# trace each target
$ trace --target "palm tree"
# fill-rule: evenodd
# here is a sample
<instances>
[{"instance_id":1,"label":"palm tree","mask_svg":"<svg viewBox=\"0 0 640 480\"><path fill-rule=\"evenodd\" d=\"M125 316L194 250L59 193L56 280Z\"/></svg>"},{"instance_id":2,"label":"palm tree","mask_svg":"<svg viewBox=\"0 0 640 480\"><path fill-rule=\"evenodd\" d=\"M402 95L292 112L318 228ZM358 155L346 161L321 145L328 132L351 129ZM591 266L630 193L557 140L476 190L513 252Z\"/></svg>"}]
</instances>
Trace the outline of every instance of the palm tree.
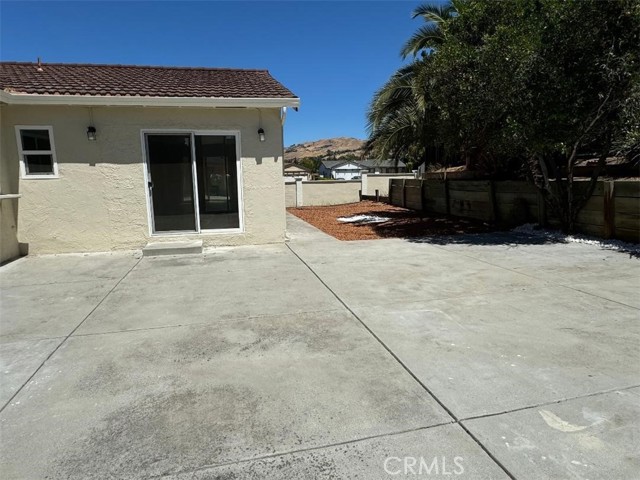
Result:
<instances>
[{"instance_id":1,"label":"palm tree","mask_svg":"<svg viewBox=\"0 0 640 480\"><path fill-rule=\"evenodd\" d=\"M422 17L426 24L420 27L410 38L405 44L400 52L403 59L411 55L415 57L420 53L427 55L438 48L444 41L446 34L443 27L445 23L456 16L458 11L457 6L461 0L452 0L447 4L432 3L422 4L413 11L412 18Z\"/></svg>"},{"instance_id":2,"label":"palm tree","mask_svg":"<svg viewBox=\"0 0 640 480\"><path fill-rule=\"evenodd\" d=\"M424 144L423 139L426 128L426 118L425 114L428 99L424 97L426 67L425 62L416 60L398 70L374 96L367 114L367 129L369 133L369 138L365 146L365 155L371 155L383 159L390 158L397 161L402 158L414 160L416 164L420 164L424 159Z\"/></svg>"},{"instance_id":3,"label":"palm tree","mask_svg":"<svg viewBox=\"0 0 640 480\"><path fill-rule=\"evenodd\" d=\"M416 57L421 53L421 58L417 58L411 63L399 69L375 94L367 113L367 127L369 138L365 146L365 155L372 155L378 158L391 158L397 161L401 158L409 159L416 165L422 164L426 159L430 134L435 127L433 121L436 117L430 97L428 88L429 78L428 73L429 57L445 39L445 24L456 16L456 3L463 0L453 0L446 4L424 4L416 8L413 13L413 18L422 17L427 23L418 30L407 42L402 49L401 54L404 59L410 55Z\"/></svg>"}]
</instances>

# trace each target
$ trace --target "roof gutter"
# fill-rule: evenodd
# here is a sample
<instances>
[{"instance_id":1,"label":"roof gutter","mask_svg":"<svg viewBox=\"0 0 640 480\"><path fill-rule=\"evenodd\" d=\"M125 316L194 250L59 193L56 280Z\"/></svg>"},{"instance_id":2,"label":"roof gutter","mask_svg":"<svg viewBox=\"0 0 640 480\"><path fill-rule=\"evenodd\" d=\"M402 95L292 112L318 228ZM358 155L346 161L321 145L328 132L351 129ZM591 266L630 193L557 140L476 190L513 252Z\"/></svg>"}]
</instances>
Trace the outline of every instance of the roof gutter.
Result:
<instances>
[{"instance_id":1,"label":"roof gutter","mask_svg":"<svg viewBox=\"0 0 640 480\"><path fill-rule=\"evenodd\" d=\"M132 106L165 107L246 108L273 108L292 107L296 108L300 106L300 99L296 97L290 98L240 98L218 97L156 97L134 96L104 96L82 95L58 95L13 93L0 90L0 102L12 105L55 105L70 106L74 105L85 106Z\"/></svg>"}]
</instances>

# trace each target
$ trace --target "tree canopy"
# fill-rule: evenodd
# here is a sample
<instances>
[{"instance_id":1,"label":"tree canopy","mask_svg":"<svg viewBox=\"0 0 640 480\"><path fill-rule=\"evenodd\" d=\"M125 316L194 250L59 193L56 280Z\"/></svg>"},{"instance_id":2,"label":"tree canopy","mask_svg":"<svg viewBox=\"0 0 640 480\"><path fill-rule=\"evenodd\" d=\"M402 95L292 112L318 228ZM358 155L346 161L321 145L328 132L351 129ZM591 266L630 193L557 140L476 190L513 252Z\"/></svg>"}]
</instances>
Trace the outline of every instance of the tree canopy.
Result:
<instances>
[{"instance_id":1,"label":"tree canopy","mask_svg":"<svg viewBox=\"0 0 640 480\"><path fill-rule=\"evenodd\" d=\"M442 148L452 158L495 178L528 175L543 190L554 208L568 210L562 224L570 224L589 195L589 188L577 198L572 188L573 169L580 154L588 153L600 159L600 168L608 154L637 155L640 136L640 0L599 1L595 0L514 0L499 2L458 0L448 5L422 5L413 14L427 22L402 47L401 56L414 55L413 62L401 68L374 96L368 114L370 136L366 147L370 153L394 158L411 159L417 164L435 162L428 154L430 148Z\"/></svg>"}]
</instances>

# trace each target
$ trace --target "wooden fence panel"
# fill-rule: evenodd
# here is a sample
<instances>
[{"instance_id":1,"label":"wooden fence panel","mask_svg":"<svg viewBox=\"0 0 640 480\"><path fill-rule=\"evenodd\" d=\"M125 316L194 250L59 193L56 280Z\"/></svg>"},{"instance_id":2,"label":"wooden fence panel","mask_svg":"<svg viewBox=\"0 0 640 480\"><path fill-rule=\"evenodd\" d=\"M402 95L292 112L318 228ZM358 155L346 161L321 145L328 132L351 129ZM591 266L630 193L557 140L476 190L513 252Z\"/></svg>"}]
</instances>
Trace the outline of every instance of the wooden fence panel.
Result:
<instances>
[{"instance_id":1,"label":"wooden fence panel","mask_svg":"<svg viewBox=\"0 0 640 480\"><path fill-rule=\"evenodd\" d=\"M429 198L424 200L425 211L432 213L443 214L447 214L447 205L444 197L440 198Z\"/></svg>"},{"instance_id":2,"label":"wooden fence panel","mask_svg":"<svg viewBox=\"0 0 640 480\"><path fill-rule=\"evenodd\" d=\"M423 203L424 209L428 212L442 214L446 214L448 208L446 198L446 187L444 182L439 180L424 180L423 195Z\"/></svg>"},{"instance_id":3,"label":"wooden fence panel","mask_svg":"<svg viewBox=\"0 0 640 480\"><path fill-rule=\"evenodd\" d=\"M516 193L496 193L496 205L500 223L508 225L518 225L528 223L539 222L538 209L538 198L537 194L525 194L520 196Z\"/></svg>"},{"instance_id":4,"label":"wooden fence panel","mask_svg":"<svg viewBox=\"0 0 640 480\"><path fill-rule=\"evenodd\" d=\"M486 221L491 221L493 217L492 207L491 202L487 201L482 202L480 201L474 201L458 200L452 199L450 203L450 214L455 216L468 217Z\"/></svg>"},{"instance_id":5,"label":"wooden fence panel","mask_svg":"<svg viewBox=\"0 0 640 480\"><path fill-rule=\"evenodd\" d=\"M614 213L614 237L622 240L636 242L640 242L640 182L634 187L631 182L615 182L613 203ZM632 196L636 191L638 196Z\"/></svg>"},{"instance_id":6,"label":"wooden fence panel","mask_svg":"<svg viewBox=\"0 0 640 480\"><path fill-rule=\"evenodd\" d=\"M446 194L445 189L446 191L445 183L441 181L429 180L425 180L424 183L429 196L445 198Z\"/></svg>"},{"instance_id":7,"label":"wooden fence panel","mask_svg":"<svg viewBox=\"0 0 640 480\"><path fill-rule=\"evenodd\" d=\"M422 187L420 183L417 185L409 184L405 186L405 207L411 209L418 210L422 210L423 206L422 199Z\"/></svg>"},{"instance_id":8,"label":"wooden fence panel","mask_svg":"<svg viewBox=\"0 0 640 480\"><path fill-rule=\"evenodd\" d=\"M616 197L630 197L640 199L640 181L634 181L616 180L615 183L615 193Z\"/></svg>"},{"instance_id":9,"label":"wooden fence panel","mask_svg":"<svg viewBox=\"0 0 640 480\"><path fill-rule=\"evenodd\" d=\"M585 224L597 227L601 230L604 225L604 215L603 213L602 202L600 210L588 210L582 209L577 216L576 223ZM602 201L602 197L600 197L601 203Z\"/></svg>"},{"instance_id":10,"label":"wooden fence panel","mask_svg":"<svg viewBox=\"0 0 640 480\"><path fill-rule=\"evenodd\" d=\"M489 201L489 190L483 191L471 191L457 190L451 187L449 194L451 200L460 200L472 202L478 201L479 202L484 202Z\"/></svg>"},{"instance_id":11,"label":"wooden fence panel","mask_svg":"<svg viewBox=\"0 0 640 480\"><path fill-rule=\"evenodd\" d=\"M389 189L389 201L392 205L397 206L403 206L403 195L404 197L403 188L404 182L400 179L391 179Z\"/></svg>"},{"instance_id":12,"label":"wooden fence panel","mask_svg":"<svg viewBox=\"0 0 640 480\"><path fill-rule=\"evenodd\" d=\"M449 185L451 191L479 192L485 192L489 190L490 186L490 181L479 181L463 180L458 181L450 181Z\"/></svg>"},{"instance_id":13,"label":"wooden fence panel","mask_svg":"<svg viewBox=\"0 0 640 480\"><path fill-rule=\"evenodd\" d=\"M442 180L432 179L426 180L409 179L405 180L390 180L390 203L412 209L441 214L448 213L458 216L499 223L506 226L518 225L523 223L536 222L557 228L561 225L555 214L546 207L536 187L527 182L510 181ZM591 235L618 238L624 240L638 242L640 238L640 181L599 181L592 196L578 215L576 226L577 231ZM576 181L575 186L576 193L589 187L588 181Z\"/></svg>"},{"instance_id":14,"label":"wooden fence panel","mask_svg":"<svg viewBox=\"0 0 640 480\"><path fill-rule=\"evenodd\" d=\"M520 195L537 195L538 189L533 185L527 182L517 181L495 181L496 194L503 194L512 193Z\"/></svg>"}]
</instances>

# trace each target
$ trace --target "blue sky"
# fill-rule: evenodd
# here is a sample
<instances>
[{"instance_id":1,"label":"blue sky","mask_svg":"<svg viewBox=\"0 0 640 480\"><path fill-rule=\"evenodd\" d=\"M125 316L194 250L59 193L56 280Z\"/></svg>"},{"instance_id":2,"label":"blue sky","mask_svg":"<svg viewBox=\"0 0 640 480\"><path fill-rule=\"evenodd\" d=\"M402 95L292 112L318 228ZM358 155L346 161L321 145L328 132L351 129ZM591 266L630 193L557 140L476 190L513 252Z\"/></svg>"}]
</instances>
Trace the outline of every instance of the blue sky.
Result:
<instances>
[{"instance_id":1,"label":"blue sky","mask_svg":"<svg viewBox=\"0 0 640 480\"><path fill-rule=\"evenodd\" d=\"M0 1L0 58L5 61L35 61L38 56L45 62L111 63L132 64L256 68L265 68L302 99L300 112L290 112L285 129L285 144L338 136L365 138L365 112L372 95L402 63L398 53L403 43L421 24L421 20L411 20L411 12L421 1L315 1L247 2L242 1L152 2L102 2L82 1L60 2L20 2Z\"/></svg>"}]
</instances>

